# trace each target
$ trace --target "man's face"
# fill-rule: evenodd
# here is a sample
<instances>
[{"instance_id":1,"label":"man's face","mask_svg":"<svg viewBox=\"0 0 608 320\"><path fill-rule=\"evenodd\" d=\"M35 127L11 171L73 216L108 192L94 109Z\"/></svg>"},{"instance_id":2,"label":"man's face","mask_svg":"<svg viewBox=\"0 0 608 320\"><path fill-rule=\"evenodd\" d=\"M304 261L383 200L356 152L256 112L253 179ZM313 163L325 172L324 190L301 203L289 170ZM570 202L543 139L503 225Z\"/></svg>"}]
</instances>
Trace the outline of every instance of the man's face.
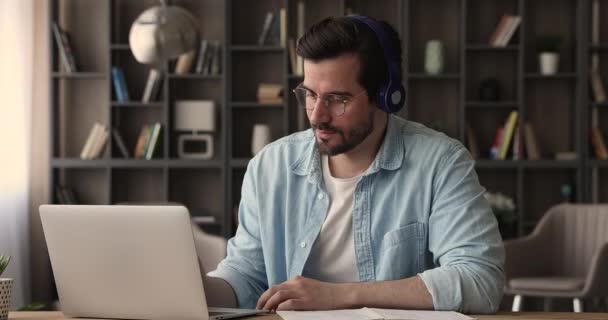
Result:
<instances>
[{"instance_id":1,"label":"man's face","mask_svg":"<svg viewBox=\"0 0 608 320\"><path fill-rule=\"evenodd\" d=\"M307 109L307 113L320 152L331 156L351 151L367 138L374 129L374 118L377 108L369 103L369 99L367 94L357 81L360 65L358 57L352 54L348 54L337 57L316 62L304 60L304 80L301 86L308 89L310 93L319 97L316 101L312 110ZM347 100L343 114L338 115L325 105L324 98L329 94L336 94L343 97Z\"/></svg>"}]
</instances>

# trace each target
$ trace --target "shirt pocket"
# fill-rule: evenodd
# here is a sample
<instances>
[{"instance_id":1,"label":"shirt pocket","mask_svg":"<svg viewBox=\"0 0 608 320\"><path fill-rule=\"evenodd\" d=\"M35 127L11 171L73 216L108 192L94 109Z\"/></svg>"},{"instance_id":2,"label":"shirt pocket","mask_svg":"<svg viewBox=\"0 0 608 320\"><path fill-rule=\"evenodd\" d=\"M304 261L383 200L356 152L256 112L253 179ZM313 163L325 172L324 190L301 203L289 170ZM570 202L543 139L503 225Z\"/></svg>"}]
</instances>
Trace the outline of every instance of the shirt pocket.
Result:
<instances>
[{"instance_id":1,"label":"shirt pocket","mask_svg":"<svg viewBox=\"0 0 608 320\"><path fill-rule=\"evenodd\" d=\"M384 235L380 246L378 270L380 277L387 280L401 279L415 275L423 271L424 261L424 250L426 233L425 224L420 222L415 222L390 231Z\"/></svg>"}]
</instances>

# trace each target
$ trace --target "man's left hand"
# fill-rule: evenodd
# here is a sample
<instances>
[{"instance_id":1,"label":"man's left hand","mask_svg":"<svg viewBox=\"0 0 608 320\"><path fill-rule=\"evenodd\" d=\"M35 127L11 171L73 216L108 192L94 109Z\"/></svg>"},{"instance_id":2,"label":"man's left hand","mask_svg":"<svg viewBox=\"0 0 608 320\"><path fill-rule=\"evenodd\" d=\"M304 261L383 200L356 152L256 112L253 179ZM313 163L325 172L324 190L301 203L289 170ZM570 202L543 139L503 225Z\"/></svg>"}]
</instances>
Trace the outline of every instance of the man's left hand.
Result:
<instances>
[{"instance_id":1,"label":"man's left hand","mask_svg":"<svg viewBox=\"0 0 608 320\"><path fill-rule=\"evenodd\" d=\"M338 309L341 304L337 302L341 297L339 284L329 283L319 281L299 276L297 276L290 280L274 286L265 291L258 300L256 308L262 310L327 310Z\"/></svg>"}]
</instances>

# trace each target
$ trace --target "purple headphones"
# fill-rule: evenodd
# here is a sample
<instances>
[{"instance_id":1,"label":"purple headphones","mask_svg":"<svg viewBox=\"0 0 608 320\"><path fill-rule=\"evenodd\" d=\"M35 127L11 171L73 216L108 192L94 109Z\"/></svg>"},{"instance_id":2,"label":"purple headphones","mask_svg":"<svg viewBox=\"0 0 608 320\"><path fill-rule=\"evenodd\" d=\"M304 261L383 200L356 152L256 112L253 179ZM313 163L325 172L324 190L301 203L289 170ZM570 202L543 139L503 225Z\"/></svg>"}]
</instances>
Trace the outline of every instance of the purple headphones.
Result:
<instances>
[{"instance_id":1,"label":"purple headphones","mask_svg":"<svg viewBox=\"0 0 608 320\"><path fill-rule=\"evenodd\" d=\"M382 26L371 18L363 16L349 16L349 17L357 20L368 26L375 34L383 51L385 60L387 64L389 76L388 82L381 85L376 99L378 104L379 108L388 113L395 113L402 109L405 104L406 98L406 92L404 87L402 84L400 70L397 57L387 34Z\"/></svg>"}]
</instances>

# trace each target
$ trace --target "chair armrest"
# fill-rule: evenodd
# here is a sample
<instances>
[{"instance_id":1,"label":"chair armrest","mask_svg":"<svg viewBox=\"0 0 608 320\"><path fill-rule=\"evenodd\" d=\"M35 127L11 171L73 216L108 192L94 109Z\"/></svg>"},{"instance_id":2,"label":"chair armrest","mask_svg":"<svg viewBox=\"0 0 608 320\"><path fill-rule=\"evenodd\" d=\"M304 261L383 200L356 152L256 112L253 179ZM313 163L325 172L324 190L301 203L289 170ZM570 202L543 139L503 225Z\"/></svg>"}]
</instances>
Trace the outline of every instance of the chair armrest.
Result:
<instances>
[{"instance_id":1,"label":"chair armrest","mask_svg":"<svg viewBox=\"0 0 608 320\"><path fill-rule=\"evenodd\" d=\"M586 277L585 286L583 290L582 296L601 296L603 297L608 295L608 273L606 272L608 269L608 243L606 243L599 248L592 258L589 270Z\"/></svg>"},{"instance_id":2,"label":"chair armrest","mask_svg":"<svg viewBox=\"0 0 608 320\"><path fill-rule=\"evenodd\" d=\"M536 231L532 234L525 237L513 240L508 240L504 242L505 250L505 282L508 286L508 281L513 278L539 276L550 274L550 259L541 259L538 257L546 256L546 248L548 244L548 236Z\"/></svg>"}]
</instances>

